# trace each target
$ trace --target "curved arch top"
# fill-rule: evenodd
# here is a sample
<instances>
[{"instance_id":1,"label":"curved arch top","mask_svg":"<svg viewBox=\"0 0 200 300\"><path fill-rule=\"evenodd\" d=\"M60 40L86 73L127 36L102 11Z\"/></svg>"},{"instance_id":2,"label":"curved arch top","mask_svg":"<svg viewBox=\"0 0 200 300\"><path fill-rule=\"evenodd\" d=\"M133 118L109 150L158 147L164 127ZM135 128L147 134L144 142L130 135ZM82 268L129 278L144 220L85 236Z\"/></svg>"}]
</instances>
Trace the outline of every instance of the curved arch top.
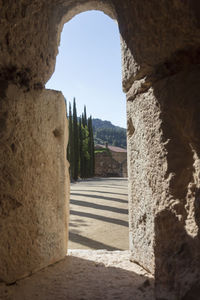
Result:
<instances>
[{"instance_id":1,"label":"curved arch top","mask_svg":"<svg viewBox=\"0 0 200 300\"><path fill-rule=\"evenodd\" d=\"M0 62L1 75L0 77L28 88L42 88L53 73L62 29L64 23L68 21L76 15L87 10L99 10L105 13L112 18L116 18L116 14L111 1L93 0L82 0L76 1L72 0L60 1L39 1L31 1L27 0L22 3L19 1L14 4L5 4L0 11L0 16L2 23L0 41L0 49L1 53Z\"/></svg>"},{"instance_id":2,"label":"curved arch top","mask_svg":"<svg viewBox=\"0 0 200 300\"><path fill-rule=\"evenodd\" d=\"M112 18L116 19L119 25L119 29L122 39L123 86L125 91L128 91L135 80L152 74L155 67L160 65L167 61L174 59L174 54L186 48L191 49L200 45L199 31L199 27L196 10L195 0L191 3L188 1L174 1L170 0L171 5L161 2L149 1L145 4L140 0L125 0L121 1L107 0L57 0L53 1L39 0L33 1L26 0L10 3L9 1L3 4L0 11L1 26L0 47L1 54L0 59L1 78L29 88L42 88L53 72L59 44L60 34L64 23L68 21L77 14L89 10L98 10L102 11Z\"/></svg>"},{"instance_id":3,"label":"curved arch top","mask_svg":"<svg viewBox=\"0 0 200 300\"><path fill-rule=\"evenodd\" d=\"M113 6L110 2L106 1L92 0L93 1L89 0L85 1L75 1L73 5L69 5L67 0L66 2L66 6L64 10L62 10L62 12L60 22L58 26L57 33L57 47L59 46L60 42L61 33L64 25L66 23L69 21L77 15L84 12L94 10L103 12L111 18L117 21L117 17L116 12ZM55 68L55 64L54 62L54 66Z\"/></svg>"},{"instance_id":4,"label":"curved arch top","mask_svg":"<svg viewBox=\"0 0 200 300\"><path fill-rule=\"evenodd\" d=\"M73 5L69 5L67 0L66 3L66 12L64 16L63 17L62 22L65 23L67 22L78 14L81 13L92 10L96 10L104 12L106 14L113 19L116 19L117 17L115 9L111 2L107 1L91 0L86 0L84 1L79 1L73 2Z\"/></svg>"}]
</instances>

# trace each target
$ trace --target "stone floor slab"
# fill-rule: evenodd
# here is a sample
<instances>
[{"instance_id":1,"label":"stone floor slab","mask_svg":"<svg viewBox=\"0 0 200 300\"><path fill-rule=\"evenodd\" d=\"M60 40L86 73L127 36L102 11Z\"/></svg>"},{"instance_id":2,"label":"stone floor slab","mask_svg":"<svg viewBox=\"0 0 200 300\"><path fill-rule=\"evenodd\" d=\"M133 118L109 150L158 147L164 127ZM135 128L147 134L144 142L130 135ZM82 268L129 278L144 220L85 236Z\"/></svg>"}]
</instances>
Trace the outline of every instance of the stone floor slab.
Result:
<instances>
[{"instance_id":1,"label":"stone floor slab","mask_svg":"<svg viewBox=\"0 0 200 300\"><path fill-rule=\"evenodd\" d=\"M139 266L129 261L130 251L83 250L69 250L68 254L65 259L25 279L21 280L10 286L4 284L0 284L0 299L3 300L102 300L154 300L153 288L154 282L152 276Z\"/></svg>"}]
</instances>

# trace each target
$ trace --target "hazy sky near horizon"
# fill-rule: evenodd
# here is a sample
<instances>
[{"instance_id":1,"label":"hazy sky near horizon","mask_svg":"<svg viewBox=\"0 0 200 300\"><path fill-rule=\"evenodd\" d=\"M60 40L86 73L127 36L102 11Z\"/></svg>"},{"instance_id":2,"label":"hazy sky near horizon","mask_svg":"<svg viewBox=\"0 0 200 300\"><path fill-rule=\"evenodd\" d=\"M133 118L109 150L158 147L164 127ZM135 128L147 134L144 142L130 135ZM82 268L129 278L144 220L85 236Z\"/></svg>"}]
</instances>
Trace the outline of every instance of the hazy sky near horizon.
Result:
<instances>
[{"instance_id":1,"label":"hazy sky near horizon","mask_svg":"<svg viewBox=\"0 0 200 300\"><path fill-rule=\"evenodd\" d=\"M81 13L65 24L61 36L59 51L56 62L55 72L47 83L45 88L60 90L68 101L73 101L74 96L76 99L78 115L82 114L84 105L87 107L87 114L95 118L99 118L103 120L109 120L115 125L126 127L126 106L125 95L122 91L120 41L120 37L117 23L109 17L101 12L97 11L92 11Z\"/></svg>"}]
</instances>

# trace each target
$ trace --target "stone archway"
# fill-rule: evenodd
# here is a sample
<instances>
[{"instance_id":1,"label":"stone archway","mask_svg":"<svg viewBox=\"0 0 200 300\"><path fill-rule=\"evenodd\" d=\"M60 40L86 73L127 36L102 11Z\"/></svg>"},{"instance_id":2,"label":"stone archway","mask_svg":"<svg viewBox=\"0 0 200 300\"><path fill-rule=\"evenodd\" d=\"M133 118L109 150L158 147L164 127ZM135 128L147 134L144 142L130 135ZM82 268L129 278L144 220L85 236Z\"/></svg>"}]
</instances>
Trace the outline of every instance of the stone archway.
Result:
<instances>
[{"instance_id":1,"label":"stone archway","mask_svg":"<svg viewBox=\"0 0 200 300\"><path fill-rule=\"evenodd\" d=\"M64 22L80 12L90 9L101 9L118 21L122 42L123 70L123 86L127 96L129 185L130 231L132 258L155 275L157 295L166 299L165 293L171 292L170 300L180 298L196 289L198 283L199 263L199 138L199 22L200 8L197 0L189 1L170 0L169 2L142 1L138 0L110 1L102 0L90 1L86 0L46 1L25 1L11 2L2 0L0 14L1 23L0 50L0 86L1 108L0 112L1 138L0 225L1 234L0 247L0 278L7 282L11 282L58 260L65 256L67 239L66 231L67 217L66 209L67 187L67 166L63 168L66 155L66 122L64 112L64 101L60 93L44 91L44 84L53 72L60 32ZM46 147L47 143L51 144L51 148ZM52 184L48 185L50 177Z\"/></svg>"},{"instance_id":2,"label":"stone archway","mask_svg":"<svg viewBox=\"0 0 200 300\"><path fill-rule=\"evenodd\" d=\"M2 94L1 119L4 130L2 137L2 142L6 141L1 153L1 159L6 162L1 165L2 174L8 179L2 181L1 213L2 219L1 262L0 278L4 281L9 283L26 276L65 257L67 252L68 232L69 198L70 187L68 171L68 163L66 159L66 151L68 135L67 130L66 110L64 98L60 92L45 90L44 85L53 72L61 33L63 25L78 13L93 9L101 10L114 18L114 11L111 5L97 1L81 1L76 3L72 1L50 12L45 4L40 7L46 7L46 17L41 19L43 30L38 28L38 7L32 6L20 5L8 14L5 6L5 17L10 21L15 17L6 35L7 42L4 50L10 53L10 60L7 67L2 66L3 71L1 86ZM32 19L32 29L36 30L38 44L31 36L27 37L24 28L28 21L27 15ZM17 58L18 45L23 56L20 62ZM13 35L20 32L21 35L17 43ZM48 18L53 18L54 23L48 22ZM28 42L30 49L25 49ZM31 67L31 56L34 61ZM15 45L16 53L12 50ZM32 48L32 57L29 53ZM49 47L45 49L46 43ZM6 155L9 161L6 161Z\"/></svg>"}]
</instances>

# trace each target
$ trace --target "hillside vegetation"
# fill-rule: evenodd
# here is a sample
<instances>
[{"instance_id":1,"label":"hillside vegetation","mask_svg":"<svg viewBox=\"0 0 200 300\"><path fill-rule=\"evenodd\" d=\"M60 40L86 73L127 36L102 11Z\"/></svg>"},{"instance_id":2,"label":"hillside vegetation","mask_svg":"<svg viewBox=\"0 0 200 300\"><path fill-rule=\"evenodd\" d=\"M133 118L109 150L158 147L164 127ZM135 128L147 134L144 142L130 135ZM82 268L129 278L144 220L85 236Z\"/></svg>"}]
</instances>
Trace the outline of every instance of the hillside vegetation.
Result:
<instances>
[{"instance_id":1,"label":"hillside vegetation","mask_svg":"<svg viewBox=\"0 0 200 300\"><path fill-rule=\"evenodd\" d=\"M114 146L125 148L127 147L126 138L126 129L118 126L113 125L110 121L104 121L100 119L92 119L93 130L94 136L94 143L96 144L100 144L104 145L107 143Z\"/></svg>"}]
</instances>

